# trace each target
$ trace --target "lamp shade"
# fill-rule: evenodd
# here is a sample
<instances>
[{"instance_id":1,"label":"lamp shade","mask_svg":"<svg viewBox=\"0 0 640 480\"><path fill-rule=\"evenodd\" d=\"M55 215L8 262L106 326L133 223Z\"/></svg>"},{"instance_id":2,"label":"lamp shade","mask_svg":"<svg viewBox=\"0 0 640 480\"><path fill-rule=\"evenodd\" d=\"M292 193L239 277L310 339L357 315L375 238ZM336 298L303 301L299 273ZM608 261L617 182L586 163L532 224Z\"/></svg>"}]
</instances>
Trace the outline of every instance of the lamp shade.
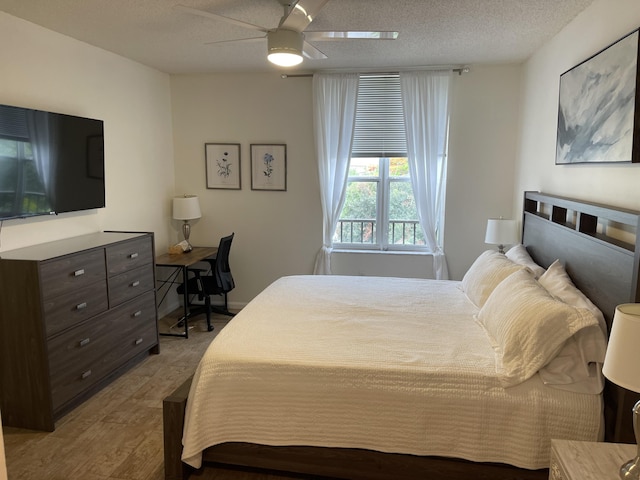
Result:
<instances>
[{"instance_id":1,"label":"lamp shade","mask_svg":"<svg viewBox=\"0 0 640 480\"><path fill-rule=\"evenodd\" d=\"M617 306L615 312L603 368L603 375L614 383L629 390L640 393L640 304L630 303Z\"/></svg>"},{"instance_id":2,"label":"lamp shade","mask_svg":"<svg viewBox=\"0 0 640 480\"><path fill-rule=\"evenodd\" d=\"M488 219L485 239L485 243L499 245L511 245L519 243L518 221L514 220L499 218Z\"/></svg>"},{"instance_id":3,"label":"lamp shade","mask_svg":"<svg viewBox=\"0 0 640 480\"><path fill-rule=\"evenodd\" d=\"M194 195L184 195L184 196L173 197L173 218L179 220L187 220L196 219L201 217L201 212L198 197Z\"/></svg>"},{"instance_id":4,"label":"lamp shade","mask_svg":"<svg viewBox=\"0 0 640 480\"><path fill-rule=\"evenodd\" d=\"M279 66L288 67L298 65L303 61L302 52L304 40L303 36L300 32L284 29L279 29L268 32L267 36L268 44L268 53L267 57L269 61Z\"/></svg>"}]
</instances>

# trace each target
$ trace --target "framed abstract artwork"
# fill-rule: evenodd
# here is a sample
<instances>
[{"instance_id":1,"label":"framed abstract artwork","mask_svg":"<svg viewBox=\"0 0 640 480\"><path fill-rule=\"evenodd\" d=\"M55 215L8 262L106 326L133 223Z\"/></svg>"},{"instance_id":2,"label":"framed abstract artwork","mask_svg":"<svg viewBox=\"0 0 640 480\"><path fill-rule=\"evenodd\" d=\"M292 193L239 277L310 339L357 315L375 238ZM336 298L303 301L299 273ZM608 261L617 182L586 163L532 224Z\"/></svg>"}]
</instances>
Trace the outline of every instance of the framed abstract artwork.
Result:
<instances>
[{"instance_id":1,"label":"framed abstract artwork","mask_svg":"<svg viewBox=\"0 0 640 480\"><path fill-rule=\"evenodd\" d=\"M251 156L251 190L260 190L286 191L287 186L286 181L287 174L286 163L286 144L250 144Z\"/></svg>"},{"instance_id":2,"label":"framed abstract artwork","mask_svg":"<svg viewBox=\"0 0 640 480\"><path fill-rule=\"evenodd\" d=\"M640 152L637 145L640 131L638 97L638 53L639 31L635 30L608 47L564 73L560 77L560 86L557 133L556 165L568 164L630 162L636 163L640 161Z\"/></svg>"},{"instance_id":3,"label":"framed abstract artwork","mask_svg":"<svg viewBox=\"0 0 640 480\"><path fill-rule=\"evenodd\" d=\"M207 189L241 189L240 148L240 143L234 143L226 144L220 143L205 143L205 150L206 176Z\"/></svg>"}]
</instances>

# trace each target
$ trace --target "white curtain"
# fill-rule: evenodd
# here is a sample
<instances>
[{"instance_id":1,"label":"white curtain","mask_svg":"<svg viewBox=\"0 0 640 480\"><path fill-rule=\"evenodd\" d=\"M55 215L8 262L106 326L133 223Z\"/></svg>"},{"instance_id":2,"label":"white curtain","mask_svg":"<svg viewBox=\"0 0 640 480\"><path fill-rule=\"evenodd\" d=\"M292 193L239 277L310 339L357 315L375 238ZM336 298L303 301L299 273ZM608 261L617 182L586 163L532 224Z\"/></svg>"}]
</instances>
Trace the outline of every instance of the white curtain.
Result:
<instances>
[{"instance_id":1,"label":"white curtain","mask_svg":"<svg viewBox=\"0 0 640 480\"><path fill-rule=\"evenodd\" d=\"M355 120L359 74L315 74L313 78L314 126L323 219L323 245L316 258L314 274L331 274L331 254L333 246L333 236L344 201Z\"/></svg>"},{"instance_id":2,"label":"white curtain","mask_svg":"<svg viewBox=\"0 0 640 480\"><path fill-rule=\"evenodd\" d=\"M440 243L444 226L444 210L446 175L446 152L449 118L450 94L453 71L420 71L418 72L400 72L400 81L406 131L408 158L412 185L416 202L419 221L424 231L427 245L433 253L434 271L436 279L448 279L448 270L445 254ZM440 232L439 239L436 232Z\"/></svg>"}]
</instances>

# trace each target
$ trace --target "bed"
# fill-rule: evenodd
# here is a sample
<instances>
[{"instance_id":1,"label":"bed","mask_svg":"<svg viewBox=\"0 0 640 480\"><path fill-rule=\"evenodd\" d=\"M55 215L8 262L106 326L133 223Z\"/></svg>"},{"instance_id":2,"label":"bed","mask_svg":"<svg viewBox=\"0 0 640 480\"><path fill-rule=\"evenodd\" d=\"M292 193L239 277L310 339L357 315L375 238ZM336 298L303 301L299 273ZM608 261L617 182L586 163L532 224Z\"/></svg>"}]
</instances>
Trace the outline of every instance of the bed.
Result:
<instances>
[{"instance_id":1,"label":"bed","mask_svg":"<svg viewBox=\"0 0 640 480\"><path fill-rule=\"evenodd\" d=\"M512 262L487 251L478 258L462 282L407 279L299 276L280 279L258 296L216 337L193 377L164 401L165 478L184 478L203 461L341 478L522 478L546 478L550 438L632 441L630 411L634 396L608 383L599 395L602 378L596 374L563 386L564 367L554 370L551 366L578 336L590 331L588 354L600 358L606 345L603 322L609 325L616 304L638 300L638 251L635 237L640 213L606 207L533 192L524 193L523 246L542 271L535 274L522 262ZM578 309L555 301L553 314L568 319L561 330L542 330L533 337L518 337L520 351L514 356L511 336L495 318L517 316L523 308L512 298L539 293L540 284L532 277L561 268L590 300ZM589 308L596 306L605 314L600 320ZM491 264L491 281L484 279ZM455 342L447 335L458 332Z\"/></svg>"}]
</instances>

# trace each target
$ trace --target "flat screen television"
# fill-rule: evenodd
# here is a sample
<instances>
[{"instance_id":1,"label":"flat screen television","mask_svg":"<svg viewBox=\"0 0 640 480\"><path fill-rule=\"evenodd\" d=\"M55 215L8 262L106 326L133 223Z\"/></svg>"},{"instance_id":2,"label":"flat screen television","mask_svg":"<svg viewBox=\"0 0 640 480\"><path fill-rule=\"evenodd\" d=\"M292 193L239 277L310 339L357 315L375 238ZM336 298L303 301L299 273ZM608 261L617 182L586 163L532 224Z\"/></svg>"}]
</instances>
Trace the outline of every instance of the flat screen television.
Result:
<instances>
[{"instance_id":1,"label":"flat screen television","mask_svg":"<svg viewBox=\"0 0 640 480\"><path fill-rule=\"evenodd\" d=\"M105 207L104 148L104 126L101 120L6 105L0 105L0 220L46 215L100 208Z\"/></svg>"}]
</instances>

